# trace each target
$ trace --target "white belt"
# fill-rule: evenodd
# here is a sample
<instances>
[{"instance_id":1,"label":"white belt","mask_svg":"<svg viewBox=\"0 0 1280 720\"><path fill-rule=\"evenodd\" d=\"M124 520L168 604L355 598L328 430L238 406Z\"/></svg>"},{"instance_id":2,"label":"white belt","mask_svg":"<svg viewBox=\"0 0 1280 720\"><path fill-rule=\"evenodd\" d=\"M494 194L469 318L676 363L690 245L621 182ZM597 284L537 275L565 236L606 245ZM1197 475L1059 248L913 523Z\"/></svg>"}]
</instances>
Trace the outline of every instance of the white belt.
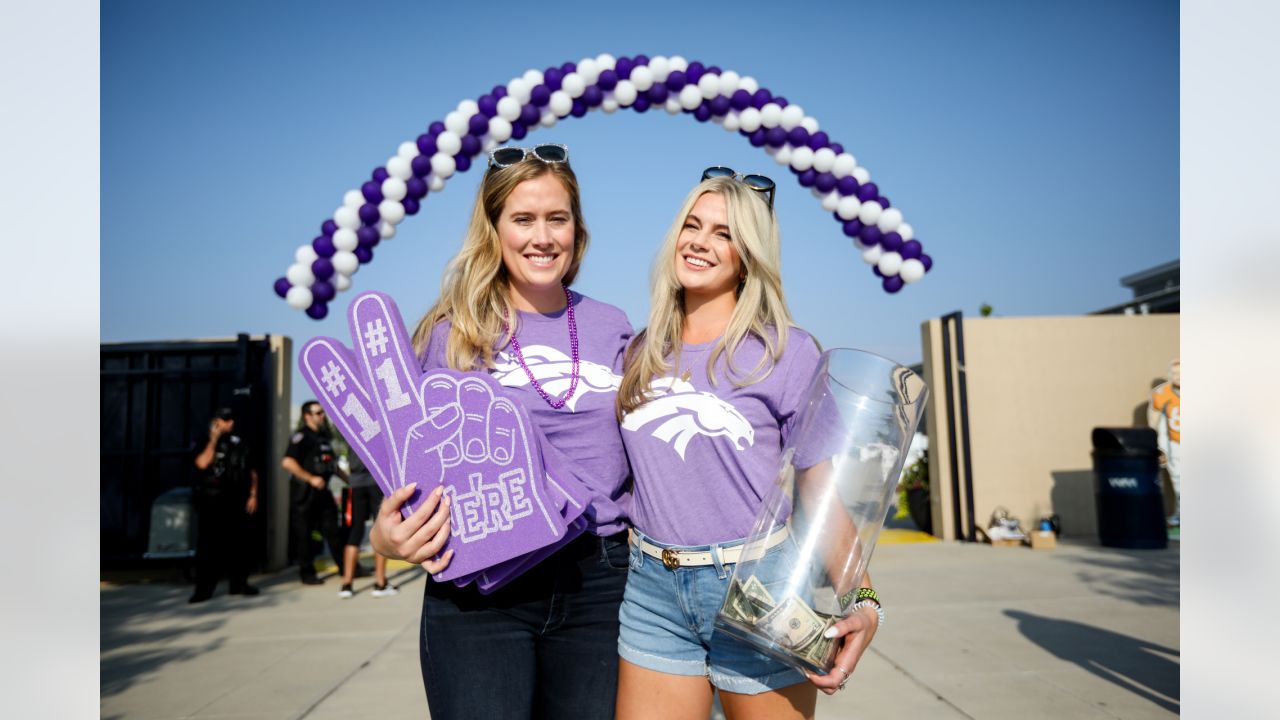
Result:
<instances>
[{"instance_id":1,"label":"white belt","mask_svg":"<svg viewBox=\"0 0 1280 720\"><path fill-rule=\"evenodd\" d=\"M642 552L663 562L664 566L673 570L679 567L700 566L712 565L716 562L713 553L718 551L721 565L736 564L739 560L746 543L726 549L715 545L709 551L689 551L664 548L642 539L637 542ZM768 536L764 544L765 551L785 541L789 534L788 528L783 526ZM631 540L636 543L637 537L632 532Z\"/></svg>"}]
</instances>

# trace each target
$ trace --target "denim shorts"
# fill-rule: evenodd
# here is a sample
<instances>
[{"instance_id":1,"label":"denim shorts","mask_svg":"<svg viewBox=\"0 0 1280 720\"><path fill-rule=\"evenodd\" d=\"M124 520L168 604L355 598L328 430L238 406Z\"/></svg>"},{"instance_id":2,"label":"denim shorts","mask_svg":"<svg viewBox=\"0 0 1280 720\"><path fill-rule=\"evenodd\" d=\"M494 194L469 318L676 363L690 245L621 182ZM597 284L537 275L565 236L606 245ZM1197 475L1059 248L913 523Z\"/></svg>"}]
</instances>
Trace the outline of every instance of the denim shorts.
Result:
<instances>
[{"instance_id":1,"label":"denim shorts","mask_svg":"<svg viewBox=\"0 0 1280 720\"><path fill-rule=\"evenodd\" d=\"M633 530L635 536L629 547L629 570L620 616L619 657L635 665L667 674L707 677L716 688L733 693L753 695L804 682L806 678L800 671L760 653L714 628L715 618L727 594L734 565L721 565L715 552L716 564L669 569L659 560L643 553L637 543L640 538L660 547L675 547L680 550L708 551L717 546L708 545L687 547L663 545ZM767 551L761 562L785 563L787 542ZM736 547L744 540L717 544L721 548Z\"/></svg>"}]
</instances>

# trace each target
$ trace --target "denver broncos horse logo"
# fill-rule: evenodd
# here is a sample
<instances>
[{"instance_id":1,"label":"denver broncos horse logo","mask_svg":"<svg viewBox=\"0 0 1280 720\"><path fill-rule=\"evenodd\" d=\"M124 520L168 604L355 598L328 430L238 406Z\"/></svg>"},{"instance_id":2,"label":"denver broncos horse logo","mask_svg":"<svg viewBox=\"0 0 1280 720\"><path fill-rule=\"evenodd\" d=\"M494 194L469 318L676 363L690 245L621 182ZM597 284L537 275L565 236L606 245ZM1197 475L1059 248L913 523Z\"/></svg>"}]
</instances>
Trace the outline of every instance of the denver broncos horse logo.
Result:
<instances>
[{"instance_id":1,"label":"denver broncos horse logo","mask_svg":"<svg viewBox=\"0 0 1280 720\"><path fill-rule=\"evenodd\" d=\"M697 435L729 438L736 450L743 450L754 444L754 430L744 416L732 405L710 393L696 390L689 382L676 378L658 378L651 383L650 388L655 391L667 391L625 415L622 428L633 432L654 421L664 420L653 432L654 437L671 444L683 461L689 442Z\"/></svg>"},{"instance_id":2,"label":"denver broncos horse logo","mask_svg":"<svg viewBox=\"0 0 1280 720\"><path fill-rule=\"evenodd\" d=\"M545 391L553 397L559 397L567 391L571 382L572 358L549 346L533 345L523 347L522 352L528 369ZM573 412L578 400L591 392L616 392L622 379L606 366L580 359L579 364L579 381L573 397L565 405ZM517 387L529 385L529 378L512 353L500 352L495 359L495 365L492 375L502 386Z\"/></svg>"}]
</instances>

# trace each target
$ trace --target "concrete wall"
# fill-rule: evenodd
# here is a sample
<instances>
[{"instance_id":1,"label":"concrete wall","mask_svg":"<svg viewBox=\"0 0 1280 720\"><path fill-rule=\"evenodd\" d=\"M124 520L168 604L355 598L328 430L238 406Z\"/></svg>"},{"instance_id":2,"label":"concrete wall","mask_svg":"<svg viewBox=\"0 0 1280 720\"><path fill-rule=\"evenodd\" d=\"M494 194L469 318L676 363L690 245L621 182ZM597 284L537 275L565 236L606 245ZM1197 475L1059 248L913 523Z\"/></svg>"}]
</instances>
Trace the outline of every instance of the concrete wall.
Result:
<instances>
[{"instance_id":1,"label":"concrete wall","mask_svg":"<svg viewBox=\"0 0 1280 720\"><path fill-rule=\"evenodd\" d=\"M1064 537L1096 538L1097 532L1093 486L1090 431L1097 426L1145 426L1145 407L1151 388L1166 375L1169 362L1179 355L1179 315L1000 318L967 318L963 321L971 444L974 515L978 528L985 528L994 509L1003 506L1027 527L1040 517L1056 512L1061 516ZM941 319L922 323L925 377L932 391L928 412L931 499L936 536L955 538L950 470L953 459L948 448ZM959 426L955 461L964 469ZM952 354L952 374L955 379L959 369Z\"/></svg>"}]
</instances>

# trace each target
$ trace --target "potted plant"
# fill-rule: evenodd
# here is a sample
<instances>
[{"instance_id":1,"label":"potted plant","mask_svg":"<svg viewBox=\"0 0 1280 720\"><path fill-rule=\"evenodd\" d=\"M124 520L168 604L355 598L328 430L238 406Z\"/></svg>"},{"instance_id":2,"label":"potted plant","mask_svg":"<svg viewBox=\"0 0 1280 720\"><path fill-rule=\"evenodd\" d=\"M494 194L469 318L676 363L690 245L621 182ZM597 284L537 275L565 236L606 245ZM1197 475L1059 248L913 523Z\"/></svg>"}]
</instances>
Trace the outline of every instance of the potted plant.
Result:
<instances>
[{"instance_id":1,"label":"potted plant","mask_svg":"<svg viewBox=\"0 0 1280 720\"><path fill-rule=\"evenodd\" d=\"M930 503L928 460L928 438L922 434L917 434L908 453L898 487L899 500L897 517L901 518L909 515L917 527L923 532L932 534L932 517Z\"/></svg>"}]
</instances>

